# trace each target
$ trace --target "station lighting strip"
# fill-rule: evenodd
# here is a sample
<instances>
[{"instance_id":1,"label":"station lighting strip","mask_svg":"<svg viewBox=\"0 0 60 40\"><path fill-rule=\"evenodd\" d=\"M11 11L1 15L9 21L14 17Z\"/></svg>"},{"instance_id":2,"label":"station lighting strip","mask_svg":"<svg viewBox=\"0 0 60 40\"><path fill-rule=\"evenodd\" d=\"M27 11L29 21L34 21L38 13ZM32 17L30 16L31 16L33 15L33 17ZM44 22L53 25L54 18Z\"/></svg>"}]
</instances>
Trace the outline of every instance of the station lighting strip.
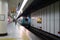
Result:
<instances>
[{"instance_id":1,"label":"station lighting strip","mask_svg":"<svg viewBox=\"0 0 60 40\"><path fill-rule=\"evenodd\" d=\"M23 9L26 4L28 1L29 0L24 0L20 9L18 12L17 18L19 15L19 14L23 13Z\"/></svg>"}]
</instances>

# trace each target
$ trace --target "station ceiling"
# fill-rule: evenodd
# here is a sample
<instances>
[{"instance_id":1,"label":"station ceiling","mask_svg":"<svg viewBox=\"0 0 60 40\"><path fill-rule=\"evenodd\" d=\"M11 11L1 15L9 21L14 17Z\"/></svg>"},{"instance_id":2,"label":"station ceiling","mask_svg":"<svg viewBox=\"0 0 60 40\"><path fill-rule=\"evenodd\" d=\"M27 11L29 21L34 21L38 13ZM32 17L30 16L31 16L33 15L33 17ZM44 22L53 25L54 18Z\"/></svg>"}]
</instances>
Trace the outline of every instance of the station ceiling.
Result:
<instances>
[{"instance_id":1,"label":"station ceiling","mask_svg":"<svg viewBox=\"0 0 60 40\"><path fill-rule=\"evenodd\" d=\"M8 0L8 9L11 10L13 8L17 8L17 7L19 3L22 4L23 0Z\"/></svg>"},{"instance_id":2,"label":"station ceiling","mask_svg":"<svg viewBox=\"0 0 60 40\"><path fill-rule=\"evenodd\" d=\"M49 5L57 1L60 1L58 0L34 0L26 9L23 13L23 14L21 15L26 16L37 10Z\"/></svg>"}]
</instances>

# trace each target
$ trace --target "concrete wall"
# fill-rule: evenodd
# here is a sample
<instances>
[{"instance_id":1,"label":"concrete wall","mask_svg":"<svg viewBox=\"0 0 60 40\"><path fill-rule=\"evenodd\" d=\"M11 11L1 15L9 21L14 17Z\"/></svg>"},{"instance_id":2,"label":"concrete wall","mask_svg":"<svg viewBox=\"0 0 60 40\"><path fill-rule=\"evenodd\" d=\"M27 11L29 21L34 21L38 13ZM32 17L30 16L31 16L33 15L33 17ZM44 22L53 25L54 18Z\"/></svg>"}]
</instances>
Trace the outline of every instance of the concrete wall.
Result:
<instances>
[{"instance_id":1,"label":"concrete wall","mask_svg":"<svg viewBox=\"0 0 60 40\"><path fill-rule=\"evenodd\" d=\"M50 5L38 10L38 11L32 13L31 16L31 25L39 29L41 26L42 28L42 30L49 32L53 34L58 35L59 29L59 2L57 2L55 3ZM37 20L39 17L42 18L42 23L37 23Z\"/></svg>"},{"instance_id":2,"label":"concrete wall","mask_svg":"<svg viewBox=\"0 0 60 40\"><path fill-rule=\"evenodd\" d=\"M6 33L8 31L6 29L7 28L8 4L7 0L0 0L0 15L4 15L4 18L3 19L5 19L2 21L0 20L0 34ZM1 18L0 18L1 19Z\"/></svg>"}]
</instances>

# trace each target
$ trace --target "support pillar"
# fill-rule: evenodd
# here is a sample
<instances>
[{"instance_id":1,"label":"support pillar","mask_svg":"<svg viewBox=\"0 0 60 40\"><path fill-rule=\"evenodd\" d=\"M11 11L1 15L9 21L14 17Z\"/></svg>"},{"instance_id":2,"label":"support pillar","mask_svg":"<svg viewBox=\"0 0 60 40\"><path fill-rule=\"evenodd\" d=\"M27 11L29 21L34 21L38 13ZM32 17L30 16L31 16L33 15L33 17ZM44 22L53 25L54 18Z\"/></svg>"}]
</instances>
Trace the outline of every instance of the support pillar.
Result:
<instances>
[{"instance_id":1,"label":"support pillar","mask_svg":"<svg viewBox=\"0 0 60 40\"><path fill-rule=\"evenodd\" d=\"M0 36L6 36L7 34L7 24L8 12L8 4L7 0L0 0Z\"/></svg>"}]
</instances>

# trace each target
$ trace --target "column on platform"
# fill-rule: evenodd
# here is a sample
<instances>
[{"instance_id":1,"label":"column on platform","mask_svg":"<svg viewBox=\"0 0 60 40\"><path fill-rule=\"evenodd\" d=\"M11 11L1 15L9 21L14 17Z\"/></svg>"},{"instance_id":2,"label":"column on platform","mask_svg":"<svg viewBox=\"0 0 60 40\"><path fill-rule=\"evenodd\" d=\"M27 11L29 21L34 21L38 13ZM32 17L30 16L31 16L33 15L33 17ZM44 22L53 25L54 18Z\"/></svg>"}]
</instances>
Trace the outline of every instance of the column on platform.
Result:
<instances>
[{"instance_id":1,"label":"column on platform","mask_svg":"<svg viewBox=\"0 0 60 40\"><path fill-rule=\"evenodd\" d=\"M0 36L4 36L7 35L7 24L8 12L8 4L7 0L0 0Z\"/></svg>"}]
</instances>

